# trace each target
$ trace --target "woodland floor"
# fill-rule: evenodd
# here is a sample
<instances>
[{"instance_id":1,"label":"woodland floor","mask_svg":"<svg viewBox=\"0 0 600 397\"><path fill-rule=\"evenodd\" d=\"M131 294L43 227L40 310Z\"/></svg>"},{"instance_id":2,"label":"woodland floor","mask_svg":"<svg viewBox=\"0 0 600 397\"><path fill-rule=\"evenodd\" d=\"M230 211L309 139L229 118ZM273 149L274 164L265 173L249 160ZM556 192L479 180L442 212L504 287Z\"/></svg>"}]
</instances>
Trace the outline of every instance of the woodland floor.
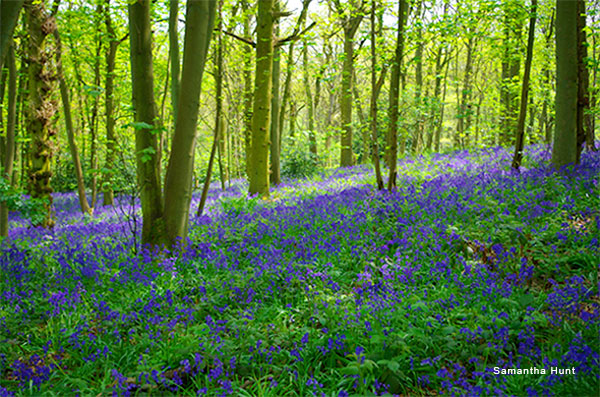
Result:
<instances>
[{"instance_id":1,"label":"woodland floor","mask_svg":"<svg viewBox=\"0 0 600 397\"><path fill-rule=\"evenodd\" d=\"M600 264L600 153L584 153L581 165L557 173L548 165L549 149L544 146L529 146L521 173L509 170L511 154L502 148L404 159L399 165L399 189L392 193L375 191L371 169L365 166L329 171L309 180L294 180L274 190L271 202L243 198L244 184L236 182L224 192L213 187L207 215L191 220L190 245L185 251L166 254L140 249L132 233L139 233L138 205L121 196L115 208L98 208L93 218L80 215L75 194L55 194L58 225L51 231L32 229L16 215L12 219L10 238L2 243L0 254L0 395L169 395L291 396L408 395L598 395L600 372L598 269ZM494 368L544 368L545 375L496 375ZM551 375L552 368L575 368L575 375Z\"/></svg>"}]
</instances>

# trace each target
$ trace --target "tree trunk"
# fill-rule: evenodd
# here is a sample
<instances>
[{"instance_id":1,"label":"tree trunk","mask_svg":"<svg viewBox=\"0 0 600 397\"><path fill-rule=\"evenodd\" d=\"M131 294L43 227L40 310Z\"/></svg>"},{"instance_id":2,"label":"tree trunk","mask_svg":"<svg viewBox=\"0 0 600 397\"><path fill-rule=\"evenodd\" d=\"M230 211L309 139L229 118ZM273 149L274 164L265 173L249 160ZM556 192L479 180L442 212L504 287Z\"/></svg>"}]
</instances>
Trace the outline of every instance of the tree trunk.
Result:
<instances>
[{"instance_id":1,"label":"tree trunk","mask_svg":"<svg viewBox=\"0 0 600 397\"><path fill-rule=\"evenodd\" d=\"M98 93L94 96L90 121L91 143L90 157L91 171L91 207L94 208L96 204L97 196L97 180L98 158L97 139L99 120L98 115L100 92L99 93L101 80L100 73L100 64L102 45L102 31L101 26L102 8L102 4L98 3L95 13L96 23L97 28L96 43L97 44L94 65L94 88Z\"/></svg>"},{"instance_id":2,"label":"tree trunk","mask_svg":"<svg viewBox=\"0 0 600 397\"><path fill-rule=\"evenodd\" d=\"M310 82L310 76L308 52L308 41L305 39L303 43L303 59L304 77L303 81L306 98L306 103L308 115L309 150L315 160L317 157L317 145L315 131L315 120L314 111L315 111Z\"/></svg>"},{"instance_id":3,"label":"tree trunk","mask_svg":"<svg viewBox=\"0 0 600 397\"><path fill-rule=\"evenodd\" d=\"M590 111L589 76L589 72L586 63L588 58L586 36L586 19L585 2L582 0L577 2L578 6L577 30L578 82L578 98L577 121L577 162L579 163L581 152L584 146L589 150L596 150L595 145L595 135L592 126Z\"/></svg>"},{"instance_id":4,"label":"tree trunk","mask_svg":"<svg viewBox=\"0 0 600 397\"><path fill-rule=\"evenodd\" d=\"M29 159L30 163L29 176L30 195L35 198L44 200L45 217L41 221L34 221L34 226L53 227L55 222L52 212L51 164L56 145L54 137L56 133L52 126L54 115L56 111L56 104L52 99L52 93L54 86L54 78L50 60L45 57L45 53L50 52L48 40L45 40L47 35L52 33L56 28L55 20L47 15L44 4L35 2L28 2L26 6L27 16L27 28L29 37L27 55L29 60L28 77L29 81L28 88L28 119L27 126L31 139L29 146Z\"/></svg>"},{"instance_id":5,"label":"tree trunk","mask_svg":"<svg viewBox=\"0 0 600 397\"><path fill-rule=\"evenodd\" d=\"M171 75L171 100L173 116L173 120L177 120L178 103L180 92L180 63L178 33L178 22L179 0L169 0L169 20L168 24L169 44L170 69Z\"/></svg>"},{"instance_id":6,"label":"tree trunk","mask_svg":"<svg viewBox=\"0 0 600 397\"><path fill-rule=\"evenodd\" d=\"M279 116L280 104L279 100L280 82L280 60L281 52L278 46L274 50L273 59L272 82L271 114L270 127L270 181L272 185L279 185L281 182L281 174L280 159L281 155L280 150L280 141ZM278 22L275 27L275 36L278 37L280 29ZM276 9L279 10L279 1L276 0Z\"/></svg>"},{"instance_id":7,"label":"tree trunk","mask_svg":"<svg viewBox=\"0 0 600 397\"><path fill-rule=\"evenodd\" d=\"M153 88L152 35L150 20L150 0L139 0L128 5L132 88L132 102L134 110L135 120L137 124L135 129L137 180L140 193L143 221L142 232L142 244L160 245L164 240L163 204L159 171L159 159L157 133L157 109L155 101Z\"/></svg>"},{"instance_id":8,"label":"tree trunk","mask_svg":"<svg viewBox=\"0 0 600 397\"><path fill-rule=\"evenodd\" d=\"M465 147L468 140L468 136L471 120L471 106L470 102L471 96L471 78L473 62L473 53L475 42L473 36L470 36L466 45L467 51L467 55L461 100L460 102L459 109L457 127L457 132L458 138L461 143L461 147Z\"/></svg>"},{"instance_id":9,"label":"tree trunk","mask_svg":"<svg viewBox=\"0 0 600 397\"><path fill-rule=\"evenodd\" d=\"M7 113L6 136L3 152L4 177L5 177L8 185L12 184L13 164L15 153L15 137L17 86L17 75L14 46L14 42L10 40L6 59L8 67L8 104ZM4 203L0 203L0 237L8 237L8 208Z\"/></svg>"},{"instance_id":10,"label":"tree trunk","mask_svg":"<svg viewBox=\"0 0 600 397\"><path fill-rule=\"evenodd\" d=\"M569 0L557 0L556 7L556 81L555 111L556 117L554 140L552 154L552 162L556 168L577 162L577 137L578 73L577 50L577 36L578 2Z\"/></svg>"},{"instance_id":11,"label":"tree trunk","mask_svg":"<svg viewBox=\"0 0 600 397\"><path fill-rule=\"evenodd\" d=\"M116 34L112 26L109 3L107 2L105 9L105 23L109 40L108 49L106 56L105 104L106 130L106 145L105 170L103 174L103 182L102 186L103 194L103 205L114 205L114 194L112 185L115 172L115 147L116 143L113 93L114 91L114 77L116 62L117 48L119 44Z\"/></svg>"},{"instance_id":12,"label":"tree trunk","mask_svg":"<svg viewBox=\"0 0 600 397\"><path fill-rule=\"evenodd\" d=\"M535 35L535 27L537 8L537 0L531 0L530 22L529 27L527 50L521 95L519 116L517 124L515 150L512 163L512 168L519 169L522 160L524 143L525 122L527 110L530 72L532 60Z\"/></svg>"},{"instance_id":13,"label":"tree trunk","mask_svg":"<svg viewBox=\"0 0 600 397\"><path fill-rule=\"evenodd\" d=\"M397 149L399 92L400 74L400 68L403 54L404 28L408 5L405 0L399 0L398 5L398 21L396 47L390 83L389 116L389 131L388 135L389 141L389 147L388 164L389 168L388 189L389 191L393 190L396 186Z\"/></svg>"},{"instance_id":14,"label":"tree trunk","mask_svg":"<svg viewBox=\"0 0 600 397\"><path fill-rule=\"evenodd\" d=\"M164 219L167 243L172 246L187 237L190 203L192 195L192 185L197 122L202 79L215 20L216 0L188 0L186 12L186 23L180 98L176 124L166 176L165 189L165 202Z\"/></svg>"},{"instance_id":15,"label":"tree trunk","mask_svg":"<svg viewBox=\"0 0 600 397\"><path fill-rule=\"evenodd\" d=\"M216 53L213 59L214 63L214 71L216 95L215 101L216 105L215 112L215 130L218 130L218 155L220 178L222 190L225 190L226 183L228 179L228 171L226 165L223 161L226 155L226 141L225 130L223 127L224 120L223 113L223 46L224 45L222 32L223 28L222 17L222 6L223 0L220 0L217 6L218 21L216 30L217 34L216 40L217 44Z\"/></svg>"},{"instance_id":16,"label":"tree trunk","mask_svg":"<svg viewBox=\"0 0 600 397\"><path fill-rule=\"evenodd\" d=\"M263 198L269 198L269 167L268 163L269 149L269 131L271 112L270 106L272 86L271 80L273 63L273 10L274 0L258 0L258 7L256 53L256 62L255 83L252 124L251 168L249 178L249 195L257 194Z\"/></svg>"},{"instance_id":17,"label":"tree trunk","mask_svg":"<svg viewBox=\"0 0 600 397\"><path fill-rule=\"evenodd\" d=\"M415 94L415 105L417 109L417 115L412 143L412 153L420 153L422 145L423 125L424 120L423 118L422 105L423 73L423 55L424 49L422 21L423 0L418 0L417 3L416 13L417 23L417 47L415 51L415 60L416 64L415 69L415 77L416 81Z\"/></svg>"},{"instance_id":18,"label":"tree trunk","mask_svg":"<svg viewBox=\"0 0 600 397\"><path fill-rule=\"evenodd\" d=\"M245 164L246 173L249 177L251 170L251 154L252 122L252 108L253 102L252 79L252 48L249 46L244 46L244 67L243 71L244 89L243 104L244 130L244 146L246 159ZM250 24L250 14L248 8L247 0L242 0L242 8L244 16L243 25L244 36L248 39L251 35Z\"/></svg>"},{"instance_id":19,"label":"tree trunk","mask_svg":"<svg viewBox=\"0 0 600 397\"><path fill-rule=\"evenodd\" d=\"M4 59L6 55L12 39L14 29L18 21L19 15L25 0L5 0L0 2L0 69L2 68Z\"/></svg>"},{"instance_id":20,"label":"tree trunk","mask_svg":"<svg viewBox=\"0 0 600 397\"><path fill-rule=\"evenodd\" d=\"M281 138L283 134L283 130L285 119L286 112L286 108L290 100L291 82L293 70L294 60L294 46L295 42L293 40L289 45L289 47L286 59L286 77L284 82L283 93L282 99L280 103L278 126L279 135L277 144L279 153L281 150ZM290 108L290 114L292 112ZM289 117L290 119L293 117Z\"/></svg>"},{"instance_id":21,"label":"tree trunk","mask_svg":"<svg viewBox=\"0 0 600 397\"><path fill-rule=\"evenodd\" d=\"M82 169L81 162L75 140L75 135L73 126L69 96L69 91L64 77L64 73L62 67L62 46L59 32L56 30L53 32L56 43L56 64L63 109L65 120L65 124L69 147L74 166L76 177L79 202L81 211L91 215L93 211L88 202L86 195L84 177Z\"/></svg>"},{"instance_id":22,"label":"tree trunk","mask_svg":"<svg viewBox=\"0 0 600 397\"><path fill-rule=\"evenodd\" d=\"M384 66L378 81L376 75L377 68L376 49L375 16L376 4L374 0L372 6L370 16L371 30L370 28L371 52L371 89L370 112L370 126L372 150L372 159L375 170L376 182L378 190L384 190L384 185L380 167L377 122L377 101L384 79L387 70Z\"/></svg>"},{"instance_id":23,"label":"tree trunk","mask_svg":"<svg viewBox=\"0 0 600 397\"><path fill-rule=\"evenodd\" d=\"M354 164L352 146L352 91L354 47L353 43L355 34L358 29L362 16L358 17L354 17L347 21L344 27L344 54L342 74L342 87L340 99L341 121L342 125L341 141L340 167L346 167Z\"/></svg>"}]
</instances>

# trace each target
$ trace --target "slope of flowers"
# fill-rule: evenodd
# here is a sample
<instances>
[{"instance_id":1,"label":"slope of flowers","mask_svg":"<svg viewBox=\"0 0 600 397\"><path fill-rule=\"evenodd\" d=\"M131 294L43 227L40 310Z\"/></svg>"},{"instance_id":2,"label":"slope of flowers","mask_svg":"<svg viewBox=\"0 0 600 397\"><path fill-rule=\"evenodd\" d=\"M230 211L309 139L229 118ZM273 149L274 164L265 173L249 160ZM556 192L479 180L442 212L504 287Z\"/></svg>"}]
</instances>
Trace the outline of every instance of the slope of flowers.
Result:
<instances>
[{"instance_id":1,"label":"slope of flowers","mask_svg":"<svg viewBox=\"0 0 600 397\"><path fill-rule=\"evenodd\" d=\"M190 242L183 252L153 252L136 246L136 205L125 199L113 209L99 209L93 219L79 215L74 195L56 197L59 225L52 231L28 229L16 216L10 240L3 242L0 258L0 395L138 394L217 395L432 395L592 395L598 390L600 370L598 272L600 261L599 153L586 153L580 166L557 173L547 166L547 147L528 147L527 168L518 173L508 170L510 153L500 149L407 159L399 164L400 185L396 193L375 192L370 170L358 167L329 171L310 181L291 181L275 190L272 202L242 198L243 184L236 183L224 193L213 187L207 215L191 218ZM521 376L496 374L503 369L536 367L547 373ZM551 368L574 369L575 375L551 374Z\"/></svg>"}]
</instances>

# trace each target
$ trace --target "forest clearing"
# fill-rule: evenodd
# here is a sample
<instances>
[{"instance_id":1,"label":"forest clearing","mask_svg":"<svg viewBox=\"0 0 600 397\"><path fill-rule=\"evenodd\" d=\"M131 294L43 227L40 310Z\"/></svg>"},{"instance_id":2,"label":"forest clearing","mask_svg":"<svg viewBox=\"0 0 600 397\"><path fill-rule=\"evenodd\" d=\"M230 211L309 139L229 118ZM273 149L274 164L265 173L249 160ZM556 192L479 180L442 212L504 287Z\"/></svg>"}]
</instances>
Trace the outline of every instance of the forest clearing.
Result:
<instances>
[{"instance_id":1,"label":"forest clearing","mask_svg":"<svg viewBox=\"0 0 600 397\"><path fill-rule=\"evenodd\" d=\"M600 141L596 140L600 110L600 4L598 0L89 0L0 0L0 396L198 396L596 396L600 394Z\"/></svg>"}]
</instances>

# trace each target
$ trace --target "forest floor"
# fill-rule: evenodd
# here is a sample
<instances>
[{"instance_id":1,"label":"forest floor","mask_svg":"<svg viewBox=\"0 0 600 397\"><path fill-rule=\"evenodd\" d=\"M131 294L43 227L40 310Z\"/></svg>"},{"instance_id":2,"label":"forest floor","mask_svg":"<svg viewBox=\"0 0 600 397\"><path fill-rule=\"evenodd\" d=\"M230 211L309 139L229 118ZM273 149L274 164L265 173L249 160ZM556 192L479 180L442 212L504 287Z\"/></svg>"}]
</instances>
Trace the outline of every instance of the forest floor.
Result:
<instances>
[{"instance_id":1,"label":"forest floor","mask_svg":"<svg viewBox=\"0 0 600 397\"><path fill-rule=\"evenodd\" d=\"M549 165L549 152L546 146L531 146L520 173L509 170L511 154L502 148L404 159L399 164L399 189L392 193L375 191L369 167L331 170L309 180L292 181L274 190L273 199L266 202L243 197L244 185L238 182L223 192L213 187L207 215L191 218L190 245L182 252L152 252L138 247L139 220L134 217L139 207L124 196L114 208L98 209L93 218L79 214L75 194L55 194L58 225L51 231L27 228L27 221L12 217L10 238L2 243L0 254L0 395L156 395L309 396L390 395L599 395L600 364L598 272L600 263L600 153L584 153L581 165L557 173ZM501 371L520 368L534 373L509 376ZM567 374L554 374L554 370L570 369Z\"/></svg>"}]
</instances>

